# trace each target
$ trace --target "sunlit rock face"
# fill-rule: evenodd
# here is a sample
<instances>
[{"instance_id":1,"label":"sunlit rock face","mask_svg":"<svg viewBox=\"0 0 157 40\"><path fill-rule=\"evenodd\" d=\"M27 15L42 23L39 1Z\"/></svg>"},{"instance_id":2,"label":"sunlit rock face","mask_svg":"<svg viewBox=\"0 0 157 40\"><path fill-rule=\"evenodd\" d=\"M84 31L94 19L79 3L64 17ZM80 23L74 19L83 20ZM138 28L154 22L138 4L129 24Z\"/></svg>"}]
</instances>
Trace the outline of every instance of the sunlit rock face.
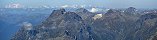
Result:
<instances>
[{"instance_id":1,"label":"sunlit rock face","mask_svg":"<svg viewBox=\"0 0 157 40\"><path fill-rule=\"evenodd\" d=\"M31 26L33 25L30 23L25 22L24 24L25 24L15 35L11 40L156 40L157 32L157 13L152 13L142 14L133 14L137 12L133 10L136 9L132 7L125 10L130 10L129 14L126 12L121 12L120 10L112 9L108 10L107 13L92 13L87 10L83 8L78 9L74 12L72 12L68 11L68 12L64 9L62 9L54 10L48 18L40 24L35 26Z\"/></svg>"}]
</instances>

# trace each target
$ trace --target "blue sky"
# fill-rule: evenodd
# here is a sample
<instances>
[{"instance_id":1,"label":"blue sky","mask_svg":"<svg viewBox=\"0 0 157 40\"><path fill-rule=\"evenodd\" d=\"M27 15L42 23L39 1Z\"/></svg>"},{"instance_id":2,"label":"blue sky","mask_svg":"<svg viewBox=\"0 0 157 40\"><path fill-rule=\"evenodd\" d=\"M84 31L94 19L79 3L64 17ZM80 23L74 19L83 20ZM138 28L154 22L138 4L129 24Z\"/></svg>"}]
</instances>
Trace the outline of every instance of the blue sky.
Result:
<instances>
[{"instance_id":1,"label":"blue sky","mask_svg":"<svg viewBox=\"0 0 157 40\"><path fill-rule=\"evenodd\" d=\"M44 5L52 6L56 6L69 5L87 5L98 6L102 6L108 8L126 8L132 6L132 7L141 8L157 8L157 0L0 0L0 6L1 4L0 8L2 8L9 4L13 3L17 3L25 6L26 7L36 7Z\"/></svg>"}]
</instances>

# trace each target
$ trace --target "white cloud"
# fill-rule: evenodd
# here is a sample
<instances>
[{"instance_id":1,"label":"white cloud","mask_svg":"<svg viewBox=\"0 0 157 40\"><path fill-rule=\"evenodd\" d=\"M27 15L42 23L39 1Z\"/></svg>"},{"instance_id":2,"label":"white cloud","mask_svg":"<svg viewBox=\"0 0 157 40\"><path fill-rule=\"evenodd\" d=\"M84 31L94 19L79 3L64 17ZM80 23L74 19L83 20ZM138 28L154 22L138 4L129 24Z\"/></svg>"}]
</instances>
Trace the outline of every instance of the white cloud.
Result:
<instances>
[{"instance_id":1,"label":"white cloud","mask_svg":"<svg viewBox=\"0 0 157 40\"><path fill-rule=\"evenodd\" d=\"M12 3L7 5L6 4L5 8L20 8L24 7L24 6L18 3Z\"/></svg>"},{"instance_id":2,"label":"white cloud","mask_svg":"<svg viewBox=\"0 0 157 40\"><path fill-rule=\"evenodd\" d=\"M97 12L99 10L95 8L93 8L89 11L92 12Z\"/></svg>"},{"instance_id":3,"label":"white cloud","mask_svg":"<svg viewBox=\"0 0 157 40\"><path fill-rule=\"evenodd\" d=\"M87 6L85 5L65 5L61 6L61 8L83 8Z\"/></svg>"},{"instance_id":4,"label":"white cloud","mask_svg":"<svg viewBox=\"0 0 157 40\"><path fill-rule=\"evenodd\" d=\"M45 8L51 8L49 6L45 5L41 6Z\"/></svg>"}]
</instances>

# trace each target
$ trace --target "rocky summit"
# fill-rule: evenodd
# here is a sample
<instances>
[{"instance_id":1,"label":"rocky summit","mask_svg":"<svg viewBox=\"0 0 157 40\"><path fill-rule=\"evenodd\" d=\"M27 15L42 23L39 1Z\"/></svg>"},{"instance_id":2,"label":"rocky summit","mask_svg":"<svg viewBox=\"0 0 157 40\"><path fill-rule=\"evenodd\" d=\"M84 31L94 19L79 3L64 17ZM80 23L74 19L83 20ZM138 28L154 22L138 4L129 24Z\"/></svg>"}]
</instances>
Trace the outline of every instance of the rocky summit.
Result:
<instances>
[{"instance_id":1,"label":"rocky summit","mask_svg":"<svg viewBox=\"0 0 157 40\"><path fill-rule=\"evenodd\" d=\"M11 40L157 40L157 13L155 12L153 12L147 13L135 11L139 9L137 9L133 7L130 7L124 10L112 9L109 10L105 13L94 13L90 12L87 10L83 8L77 9L77 10L73 12L67 11L64 9L62 9L54 10L47 19L40 24L35 26L31 26L30 24L26 25L25 25L13 36ZM120 12L123 11L125 12Z\"/></svg>"}]
</instances>

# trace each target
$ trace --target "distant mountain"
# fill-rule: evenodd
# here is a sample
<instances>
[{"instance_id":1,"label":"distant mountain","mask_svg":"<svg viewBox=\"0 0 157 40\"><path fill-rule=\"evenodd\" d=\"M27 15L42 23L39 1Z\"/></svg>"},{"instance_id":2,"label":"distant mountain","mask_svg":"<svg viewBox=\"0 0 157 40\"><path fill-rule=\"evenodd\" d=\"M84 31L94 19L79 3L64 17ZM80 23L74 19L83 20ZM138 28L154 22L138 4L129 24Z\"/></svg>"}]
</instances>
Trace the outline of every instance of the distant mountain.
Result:
<instances>
[{"instance_id":1,"label":"distant mountain","mask_svg":"<svg viewBox=\"0 0 157 40\"><path fill-rule=\"evenodd\" d=\"M151 40L155 40L156 36L157 24L157 13L149 13L145 14L141 13L141 14L136 11L137 9L133 8L135 7L131 7L123 11L125 12L120 12L123 10L111 9L106 12L108 13L94 13L90 12L87 10L83 8L80 8L73 12L68 11L68 12L64 9L62 9L54 10L48 18L40 24L36 26L23 26L15 35L11 40L146 40L150 39Z\"/></svg>"},{"instance_id":2,"label":"distant mountain","mask_svg":"<svg viewBox=\"0 0 157 40\"><path fill-rule=\"evenodd\" d=\"M124 12L125 13L132 14L130 13L134 14L136 12L136 8L132 7L127 8Z\"/></svg>"}]
</instances>

